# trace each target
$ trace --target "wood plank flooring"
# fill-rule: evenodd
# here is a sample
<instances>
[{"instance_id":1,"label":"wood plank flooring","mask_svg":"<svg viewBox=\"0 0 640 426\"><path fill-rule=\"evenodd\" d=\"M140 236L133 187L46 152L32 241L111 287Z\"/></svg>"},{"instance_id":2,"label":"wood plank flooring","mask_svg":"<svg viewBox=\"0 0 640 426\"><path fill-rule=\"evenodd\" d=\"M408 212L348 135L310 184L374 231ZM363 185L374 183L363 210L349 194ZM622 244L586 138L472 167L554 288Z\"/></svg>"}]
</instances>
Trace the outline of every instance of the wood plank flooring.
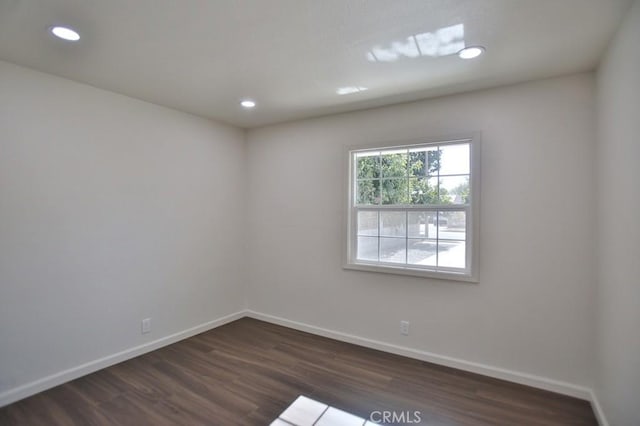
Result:
<instances>
[{"instance_id":1,"label":"wood plank flooring","mask_svg":"<svg viewBox=\"0 0 640 426\"><path fill-rule=\"evenodd\" d=\"M247 318L234 322L172 345L86 376L0 409L0 425L268 425L300 394L368 419L373 411L420 411L423 425L597 425L588 402L520 385L360 347Z\"/></svg>"}]
</instances>

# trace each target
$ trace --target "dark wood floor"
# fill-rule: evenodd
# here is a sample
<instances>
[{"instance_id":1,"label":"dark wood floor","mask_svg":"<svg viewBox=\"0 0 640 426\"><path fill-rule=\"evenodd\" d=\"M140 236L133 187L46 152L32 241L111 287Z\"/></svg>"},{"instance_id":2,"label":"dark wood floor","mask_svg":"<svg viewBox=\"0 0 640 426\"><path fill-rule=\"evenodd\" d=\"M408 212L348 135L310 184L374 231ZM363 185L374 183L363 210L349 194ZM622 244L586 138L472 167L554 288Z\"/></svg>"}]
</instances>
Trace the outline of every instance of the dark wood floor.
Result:
<instances>
[{"instance_id":1,"label":"dark wood floor","mask_svg":"<svg viewBox=\"0 0 640 426\"><path fill-rule=\"evenodd\" d=\"M245 318L216 329L70 382L0 409L0 425L269 425L300 393L367 419L373 411L420 411L423 425L597 425L589 404L585 401L352 345L251 319Z\"/></svg>"}]
</instances>

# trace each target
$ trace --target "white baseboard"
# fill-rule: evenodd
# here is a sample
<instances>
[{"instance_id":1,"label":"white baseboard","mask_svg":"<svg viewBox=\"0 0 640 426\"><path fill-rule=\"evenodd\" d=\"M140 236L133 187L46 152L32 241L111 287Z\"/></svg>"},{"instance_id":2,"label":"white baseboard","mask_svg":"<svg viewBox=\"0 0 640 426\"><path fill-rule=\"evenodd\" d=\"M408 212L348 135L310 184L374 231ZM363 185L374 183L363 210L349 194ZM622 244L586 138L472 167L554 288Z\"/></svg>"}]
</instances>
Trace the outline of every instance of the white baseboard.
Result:
<instances>
[{"instance_id":1,"label":"white baseboard","mask_svg":"<svg viewBox=\"0 0 640 426\"><path fill-rule=\"evenodd\" d=\"M573 384L552 379L464 360L401 346L391 344L314 326L254 311L248 310L246 315L253 318L318 335L366 347L458 369L529 386L590 401L592 401L593 394L591 389Z\"/></svg>"},{"instance_id":2,"label":"white baseboard","mask_svg":"<svg viewBox=\"0 0 640 426\"><path fill-rule=\"evenodd\" d=\"M138 346L62 371L6 391L0 394L0 407L4 406L43 391L110 366L160 348L239 319L245 317L247 312L243 310L196 326Z\"/></svg>"},{"instance_id":3,"label":"white baseboard","mask_svg":"<svg viewBox=\"0 0 640 426\"><path fill-rule=\"evenodd\" d=\"M590 393L590 399L591 405L599 425L602 426L609 426L609 424L604 413L604 411L593 389Z\"/></svg>"}]
</instances>

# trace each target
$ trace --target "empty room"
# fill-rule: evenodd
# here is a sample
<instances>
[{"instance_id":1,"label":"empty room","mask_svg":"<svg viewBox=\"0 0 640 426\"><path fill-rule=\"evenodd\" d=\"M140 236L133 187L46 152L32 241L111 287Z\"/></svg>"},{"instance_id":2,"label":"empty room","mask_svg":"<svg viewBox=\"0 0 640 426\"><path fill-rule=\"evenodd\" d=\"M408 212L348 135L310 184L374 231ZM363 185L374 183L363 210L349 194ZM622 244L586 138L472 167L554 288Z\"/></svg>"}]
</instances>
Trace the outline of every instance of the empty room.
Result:
<instances>
[{"instance_id":1,"label":"empty room","mask_svg":"<svg viewBox=\"0 0 640 426\"><path fill-rule=\"evenodd\" d=\"M427 425L640 425L640 19L640 0L87 0L0 0L0 425L272 425L276 426Z\"/></svg>"}]
</instances>

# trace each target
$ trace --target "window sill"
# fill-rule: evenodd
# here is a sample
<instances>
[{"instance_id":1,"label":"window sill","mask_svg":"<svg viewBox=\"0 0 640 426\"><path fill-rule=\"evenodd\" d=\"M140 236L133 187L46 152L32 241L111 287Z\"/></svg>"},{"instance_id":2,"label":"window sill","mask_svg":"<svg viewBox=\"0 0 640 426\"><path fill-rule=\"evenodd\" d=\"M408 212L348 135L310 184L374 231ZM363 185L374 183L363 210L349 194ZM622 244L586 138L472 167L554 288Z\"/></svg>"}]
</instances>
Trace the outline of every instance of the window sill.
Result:
<instances>
[{"instance_id":1,"label":"window sill","mask_svg":"<svg viewBox=\"0 0 640 426\"><path fill-rule=\"evenodd\" d=\"M445 271L431 271L419 269L415 269L403 267L383 266L359 263L345 263L342 269L379 273L409 276L424 278L428 278L471 283L478 283L478 279L477 276L462 273Z\"/></svg>"}]
</instances>

